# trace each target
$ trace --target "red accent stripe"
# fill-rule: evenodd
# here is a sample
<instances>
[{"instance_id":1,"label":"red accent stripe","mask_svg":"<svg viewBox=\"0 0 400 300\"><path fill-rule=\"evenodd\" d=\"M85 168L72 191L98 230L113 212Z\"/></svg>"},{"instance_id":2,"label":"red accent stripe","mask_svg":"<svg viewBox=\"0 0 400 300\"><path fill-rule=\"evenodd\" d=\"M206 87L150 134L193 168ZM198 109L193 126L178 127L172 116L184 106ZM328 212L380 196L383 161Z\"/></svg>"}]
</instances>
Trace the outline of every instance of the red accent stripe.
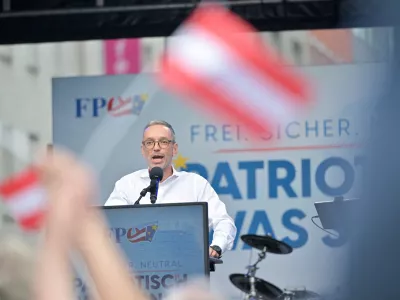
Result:
<instances>
[{"instance_id":1,"label":"red accent stripe","mask_svg":"<svg viewBox=\"0 0 400 300\"><path fill-rule=\"evenodd\" d=\"M132 110L131 108L125 109L121 109L133 102L134 99L131 97L124 99L122 97L118 97L118 98L113 97L108 103L107 108L111 115L112 115L116 117L126 115L130 115ZM115 106L114 103L117 102Z\"/></svg>"},{"instance_id":2,"label":"red accent stripe","mask_svg":"<svg viewBox=\"0 0 400 300\"><path fill-rule=\"evenodd\" d=\"M214 152L215 153L230 153L251 152L259 152L280 151L289 151L310 150L335 149L346 148L360 148L364 145L358 144L343 144L341 145L319 145L301 146L285 147L263 148L256 148L234 149L221 149Z\"/></svg>"},{"instance_id":3,"label":"red accent stripe","mask_svg":"<svg viewBox=\"0 0 400 300\"><path fill-rule=\"evenodd\" d=\"M128 240L132 243L135 243L145 241L146 239L145 235L144 237L141 237L137 239L132 240Z\"/></svg>"},{"instance_id":4,"label":"red accent stripe","mask_svg":"<svg viewBox=\"0 0 400 300\"><path fill-rule=\"evenodd\" d=\"M179 63L170 58L164 57L161 62L161 66L162 72L159 73L159 78L162 84L168 89L172 89L182 95L186 96L187 100L190 101L200 109L206 110L207 113L213 113L218 121L222 116L234 123L243 123L248 132L257 136L268 133L271 126L267 120L257 112L248 107L243 107L232 102L228 95L227 96L201 80L195 77L184 69Z\"/></svg>"},{"instance_id":5,"label":"red accent stripe","mask_svg":"<svg viewBox=\"0 0 400 300\"><path fill-rule=\"evenodd\" d=\"M212 7L204 7L197 9L189 19L187 23L202 30L206 30L208 34L213 35L226 45L243 60L243 62L249 64L255 69L268 81L272 80L274 84L282 90L292 95L289 99L302 103L308 102L311 98L311 92L306 81L298 75L294 74L293 70L289 70L281 60L269 50L258 36L256 36L257 32L253 27L236 15L225 9L216 5Z\"/></svg>"},{"instance_id":6,"label":"red accent stripe","mask_svg":"<svg viewBox=\"0 0 400 300\"><path fill-rule=\"evenodd\" d=\"M146 228L144 228L140 230L137 228L135 228L135 232L136 233L132 234L132 230L134 229L130 228L127 233L127 238L129 239L133 239L140 235L141 234L145 233L146 232Z\"/></svg>"},{"instance_id":7,"label":"red accent stripe","mask_svg":"<svg viewBox=\"0 0 400 300\"><path fill-rule=\"evenodd\" d=\"M20 225L24 230L29 231L35 231L40 229L44 223L45 215L44 211L37 211L27 216L22 217L17 220Z\"/></svg>"},{"instance_id":8,"label":"red accent stripe","mask_svg":"<svg viewBox=\"0 0 400 300\"><path fill-rule=\"evenodd\" d=\"M39 180L38 175L34 169L35 168L28 168L28 169L18 174L7 179L0 184L0 195L3 196L5 201L11 200L13 195L38 184Z\"/></svg>"}]
</instances>

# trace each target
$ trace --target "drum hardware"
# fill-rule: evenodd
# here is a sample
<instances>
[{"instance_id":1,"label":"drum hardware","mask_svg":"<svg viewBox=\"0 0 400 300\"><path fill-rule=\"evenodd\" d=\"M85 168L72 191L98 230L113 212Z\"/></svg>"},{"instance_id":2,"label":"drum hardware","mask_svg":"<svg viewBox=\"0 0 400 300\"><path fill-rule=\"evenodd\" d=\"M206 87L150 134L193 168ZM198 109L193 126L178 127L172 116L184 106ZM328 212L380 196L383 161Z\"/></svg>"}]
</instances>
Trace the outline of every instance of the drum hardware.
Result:
<instances>
[{"instance_id":1,"label":"drum hardware","mask_svg":"<svg viewBox=\"0 0 400 300\"><path fill-rule=\"evenodd\" d=\"M284 292L274 285L260 278L254 277L252 279L246 274L231 274L229 277L233 285L246 294L246 299L253 300L255 299L260 300L260 299L265 300L269 300L276 299ZM250 280L254 281L254 287L255 293L251 294L251 285Z\"/></svg>"},{"instance_id":2,"label":"drum hardware","mask_svg":"<svg viewBox=\"0 0 400 300\"><path fill-rule=\"evenodd\" d=\"M299 300L303 299L306 300L316 299L320 299L321 297L320 295L314 292L306 290L306 289L301 290L289 289L284 289L283 293L282 294L278 299L287 300Z\"/></svg>"},{"instance_id":3,"label":"drum hardware","mask_svg":"<svg viewBox=\"0 0 400 300\"><path fill-rule=\"evenodd\" d=\"M254 264L247 267L248 271L247 276L249 277L250 289L250 293L246 299L250 300L251 299L256 299L256 286L255 288L256 279L255 274L256 276L256 272L259 268L256 266L264 259L265 259L267 251L267 247L265 246L261 253L258 254L258 259Z\"/></svg>"},{"instance_id":4,"label":"drum hardware","mask_svg":"<svg viewBox=\"0 0 400 300\"><path fill-rule=\"evenodd\" d=\"M251 247L260 250L257 261L252 265L247 266L248 271L247 274L231 274L230 277L232 284L246 294L245 300L250 300L296 300L315 299L320 297L319 295L313 292L305 290L286 289L282 290L271 283L256 277L256 273L259 268L258 264L266 258L267 253L280 254L288 254L292 252L293 248L285 243L277 240L268 235L264 236L250 234L241 236L242 241Z\"/></svg>"},{"instance_id":5,"label":"drum hardware","mask_svg":"<svg viewBox=\"0 0 400 300\"><path fill-rule=\"evenodd\" d=\"M251 247L252 247L261 251L263 251L266 246L267 248L267 252L274 254L290 254L293 250L293 248L287 244L281 241L279 241L275 239L268 235L264 236L249 234L247 235L242 235L241 237L242 241Z\"/></svg>"},{"instance_id":6,"label":"drum hardware","mask_svg":"<svg viewBox=\"0 0 400 300\"><path fill-rule=\"evenodd\" d=\"M282 294L282 295L278 297L278 299L287 300L293 300L295 296L295 293L291 291L285 289Z\"/></svg>"},{"instance_id":7,"label":"drum hardware","mask_svg":"<svg viewBox=\"0 0 400 300\"><path fill-rule=\"evenodd\" d=\"M260 262L266 258L267 252L275 254L287 254L292 252L292 247L286 244L275 239L268 235L264 236L260 236L251 234L241 236L241 239L248 245L261 251L258 255L258 260L254 264L247 267L248 271L247 275L249 279L250 289L246 299L255 299L257 294L256 285L256 272L259 268L257 266Z\"/></svg>"}]
</instances>

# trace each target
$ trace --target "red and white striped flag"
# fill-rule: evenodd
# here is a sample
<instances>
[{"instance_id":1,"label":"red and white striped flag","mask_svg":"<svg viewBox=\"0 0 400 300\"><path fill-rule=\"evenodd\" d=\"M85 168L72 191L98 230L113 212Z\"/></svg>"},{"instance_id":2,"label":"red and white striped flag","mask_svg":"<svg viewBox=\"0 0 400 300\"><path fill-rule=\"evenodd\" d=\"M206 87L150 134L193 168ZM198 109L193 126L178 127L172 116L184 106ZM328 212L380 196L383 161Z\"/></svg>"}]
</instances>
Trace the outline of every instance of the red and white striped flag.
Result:
<instances>
[{"instance_id":1,"label":"red and white striped flag","mask_svg":"<svg viewBox=\"0 0 400 300\"><path fill-rule=\"evenodd\" d=\"M309 84L300 76L287 68L264 44L253 28L243 20L228 10L218 5L209 5L198 8L176 32L169 42L161 62L159 77L163 86L169 90L192 101L210 113L215 113L218 118L225 117L228 121L243 123L251 133L259 134L268 132L271 126L291 118L296 115L310 100Z\"/></svg>"},{"instance_id":2,"label":"red and white striped flag","mask_svg":"<svg viewBox=\"0 0 400 300\"><path fill-rule=\"evenodd\" d=\"M22 229L29 231L37 231L42 225L45 214L46 199L44 190L40 185L38 175L32 167L23 172L12 177L0 183L0 195L3 199L4 203L9 207L11 213Z\"/></svg>"}]
</instances>

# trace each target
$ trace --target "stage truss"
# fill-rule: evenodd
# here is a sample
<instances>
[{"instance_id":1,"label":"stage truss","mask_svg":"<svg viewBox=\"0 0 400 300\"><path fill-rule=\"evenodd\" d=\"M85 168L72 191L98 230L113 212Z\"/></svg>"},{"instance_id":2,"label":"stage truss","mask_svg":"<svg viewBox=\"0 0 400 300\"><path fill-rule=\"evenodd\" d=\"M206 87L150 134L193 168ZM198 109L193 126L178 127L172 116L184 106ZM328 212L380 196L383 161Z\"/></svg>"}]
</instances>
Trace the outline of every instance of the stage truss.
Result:
<instances>
[{"instance_id":1,"label":"stage truss","mask_svg":"<svg viewBox=\"0 0 400 300\"><path fill-rule=\"evenodd\" d=\"M200 2L199 0L51 0L37 0L33 1L19 0L0 0L0 44L28 43L37 42L51 42L73 40L106 39L134 37L144 37L169 36L176 28ZM239 0L235 1L219 1L234 11L254 25L259 31L344 28L353 27L382 26L390 25L389 18L379 18L379 13L382 9L385 0Z\"/></svg>"}]
</instances>

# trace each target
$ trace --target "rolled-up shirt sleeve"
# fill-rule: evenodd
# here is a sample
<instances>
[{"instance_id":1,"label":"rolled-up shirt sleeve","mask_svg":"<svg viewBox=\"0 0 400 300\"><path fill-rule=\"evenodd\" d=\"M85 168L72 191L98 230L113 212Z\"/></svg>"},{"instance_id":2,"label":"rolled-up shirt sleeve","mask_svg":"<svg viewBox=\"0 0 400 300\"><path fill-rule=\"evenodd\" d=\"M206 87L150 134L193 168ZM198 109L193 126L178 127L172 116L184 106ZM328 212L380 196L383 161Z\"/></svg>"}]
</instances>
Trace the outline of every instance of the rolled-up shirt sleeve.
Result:
<instances>
[{"instance_id":1,"label":"rolled-up shirt sleeve","mask_svg":"<svg viewBox=\"0 0 400 300\"><path fill-rule=\"evenodd\" d=\"M237 230L233 220L228 214L226 208L225 204L221 201L218 195L212 187L208 182L208 181L202 178L204 180L202 184L203 186L199 201L208 202L208 214L209 226L213 229L214 233L211 245L215 245L219 246L222 250L223 253L227 250L231 250L236 236Z\"/></svg>"},{"instance_id":2,"label":"rolled-up shirt sleeve","mask_svg":"<svg viewBox=\"0 0 400 300\"><path fill-rule=\"evenodd\" d=\"M117 181L112 192L104 205L105 206L112 206L127 205L129 204L128 197L125 191L123 191L127 189L125 188L124 190L124 183L122 180L118 180L120 181Z\"/></svg>"}]
</instances>

